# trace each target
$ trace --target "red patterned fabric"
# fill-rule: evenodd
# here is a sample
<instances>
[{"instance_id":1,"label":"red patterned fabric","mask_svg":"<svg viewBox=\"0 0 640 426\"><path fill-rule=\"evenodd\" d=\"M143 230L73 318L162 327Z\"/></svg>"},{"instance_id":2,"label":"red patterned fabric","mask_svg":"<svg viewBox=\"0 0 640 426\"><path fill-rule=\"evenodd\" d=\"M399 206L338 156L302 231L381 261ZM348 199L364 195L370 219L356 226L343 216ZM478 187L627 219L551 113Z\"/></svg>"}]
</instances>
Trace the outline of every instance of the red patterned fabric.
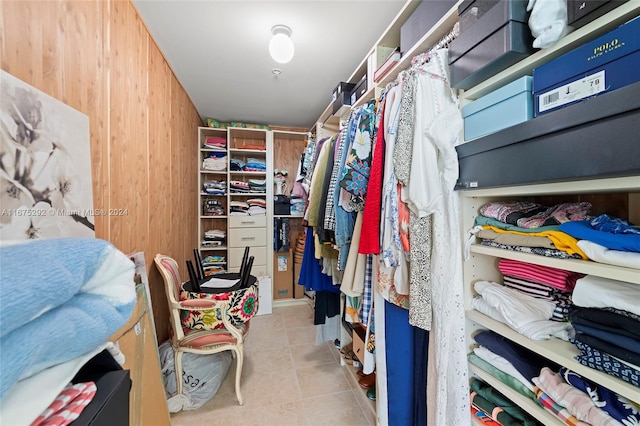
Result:
<instances>
[{"instance_id":1,"label":"red patterned fabric","mask_svg":"<svg viewBox=\"0 0 640 426\"><path fill-rule=\"evenodd\" d=\"M62 426L67 425L77 419L86 406L91 402L97 390L96 386L94 382L79 383L74 385L68 384L44 412L40 414L32 424L32 426Z\"/></svg>"},{"instance_id":2,"label":"red patterned fabric","mask_svg":"<svg viewBox=\"0 0 640 426\"><path fill-rule=\"evenodd\" d=\"M384 134L384 105L387 103L383 103L379 127L376 138L365 202L363 213L363 218L362 229L358 253L363 254L380 254L380 223L382 192L385 147Z\"/></svg>"}]
</instances>

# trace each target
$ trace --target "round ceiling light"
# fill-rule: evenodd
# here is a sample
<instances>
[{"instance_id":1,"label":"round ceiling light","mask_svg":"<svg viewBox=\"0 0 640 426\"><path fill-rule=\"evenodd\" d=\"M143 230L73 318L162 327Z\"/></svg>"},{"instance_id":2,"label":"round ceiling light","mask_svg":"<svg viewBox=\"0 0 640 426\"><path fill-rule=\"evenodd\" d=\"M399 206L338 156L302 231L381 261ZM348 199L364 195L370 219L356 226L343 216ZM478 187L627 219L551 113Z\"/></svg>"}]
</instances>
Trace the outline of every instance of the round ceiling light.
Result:
<instances>
[{"instance_id":1,"label":"round ceiling light","mask_svg":"<svg viewBox=\"0 0 640 426\"><path fill-rule=\"evenodd\" d=\"M293 58L295 49L293 42L290 37L292 32L290 28L284 25L275 25L272 29L272 33L273 35L269 43L269 51L272 58L279 63L288 63Z\"/></svg>"}]
</instances>

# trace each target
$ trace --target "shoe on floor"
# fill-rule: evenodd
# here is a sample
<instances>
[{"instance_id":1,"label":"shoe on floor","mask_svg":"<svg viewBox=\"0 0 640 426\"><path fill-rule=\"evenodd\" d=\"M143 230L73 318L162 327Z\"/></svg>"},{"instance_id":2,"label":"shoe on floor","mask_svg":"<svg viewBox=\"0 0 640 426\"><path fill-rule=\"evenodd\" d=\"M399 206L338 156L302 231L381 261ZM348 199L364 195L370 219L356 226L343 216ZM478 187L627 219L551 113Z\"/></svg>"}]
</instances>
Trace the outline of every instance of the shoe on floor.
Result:
<instances>
[{"instance_id":1,"label":"shoe on floor","mask_svg":"<svg viewBox=\"0 0 640 426\"><path fill-rule=\"evenodd\" d=\"M366 375L363 371L362 369L361 369L356 372L357 376L361 378L366 376Z\"/></svg>"},{"instance_id":2,"label":"shoe on floor","mask_svg":"<svg viewBox=\"0 0 640 426\"><path fill-rule=\"evenodd\" d=\"M375 386L376 377L375 373L372 373L361 378L358 382L360 387L361 387L365 389L369 389Z\"/></svg>"},{"instance_id":3,"label":"shoe on floor","mask_svg":"<svg viewBox=\"0 0 640 426\"><path fill-rule=\"evenodd\" d=\"M349 352L352 352L353 343L349 343L341 348L340 351L341 354L345 355Z\"/></svg>"},{"instance_id":4,"label":"shoe on floor","mask_svg":"<svg viewBox=\"0 0 640 426\"><path fill-rule=\"evenodd\" d=\"M375 384L374 386L368 389L366 393L366 396L371 400L375 401L376 399L376 389Z\"/></svg>"}]
</instances>

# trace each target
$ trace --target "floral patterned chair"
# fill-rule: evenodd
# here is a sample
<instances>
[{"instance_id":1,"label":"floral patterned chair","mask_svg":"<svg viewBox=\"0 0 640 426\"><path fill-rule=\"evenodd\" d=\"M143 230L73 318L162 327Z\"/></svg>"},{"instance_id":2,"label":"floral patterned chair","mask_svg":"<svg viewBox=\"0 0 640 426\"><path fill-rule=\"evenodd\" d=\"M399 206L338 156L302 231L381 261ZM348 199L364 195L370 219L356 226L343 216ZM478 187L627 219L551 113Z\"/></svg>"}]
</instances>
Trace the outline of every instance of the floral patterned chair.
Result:
<instances>
[{"instance_id":1,"label":"floral patterned chair","mask_svg":"<svg viewBox=\"0 0 640 426\"><path fill-rule=\"evenodd\" d=\"M235 384L236 394L239 404L243 405L240 389L240 380L243 363L243 342L249 327L249 321L257 311L257 283L250 287L232 292L215 294L194 293L183 290L183 285L176 261L170 257L160 254L156 254L154 261L164 280L168 305L170 310L171 344L174 352L178 395L183 391L182 370L182 353L187 352L201 354L210 354L228 350L232 351L237 361Z\"/></svg>"}]
</instances>

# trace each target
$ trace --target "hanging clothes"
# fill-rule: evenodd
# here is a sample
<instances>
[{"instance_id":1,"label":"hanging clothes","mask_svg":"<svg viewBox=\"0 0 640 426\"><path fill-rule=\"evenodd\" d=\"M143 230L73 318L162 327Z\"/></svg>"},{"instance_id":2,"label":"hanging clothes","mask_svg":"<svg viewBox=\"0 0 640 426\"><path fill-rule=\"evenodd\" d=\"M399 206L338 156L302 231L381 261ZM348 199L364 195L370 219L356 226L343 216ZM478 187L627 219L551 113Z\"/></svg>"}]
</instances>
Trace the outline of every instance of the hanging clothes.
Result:
<instances>
[{"instance_id":1,"label":"hanging clothes","mask_svg":"<svg viewBox=\"0 0 640 426\"><path fill-rule=\"evenodd\" d=\"M416 76L415 109L415 133L418 138L414 142L409 189L411 204L419 216L432 215L432 240L430 273L432 290L433 321L429 336L428 397L428 424L438 425L445 424L470 425L464 313L462 269L462 252L458 220L458 199L453 190L458 176L458 163L455 149L462 127L462 119L456 96L449 84L448 65L448 50L440 49L429 54L430 59ZM420 186L412 186L410 182L421 182Z\"/></svg>"}]
</instances>

